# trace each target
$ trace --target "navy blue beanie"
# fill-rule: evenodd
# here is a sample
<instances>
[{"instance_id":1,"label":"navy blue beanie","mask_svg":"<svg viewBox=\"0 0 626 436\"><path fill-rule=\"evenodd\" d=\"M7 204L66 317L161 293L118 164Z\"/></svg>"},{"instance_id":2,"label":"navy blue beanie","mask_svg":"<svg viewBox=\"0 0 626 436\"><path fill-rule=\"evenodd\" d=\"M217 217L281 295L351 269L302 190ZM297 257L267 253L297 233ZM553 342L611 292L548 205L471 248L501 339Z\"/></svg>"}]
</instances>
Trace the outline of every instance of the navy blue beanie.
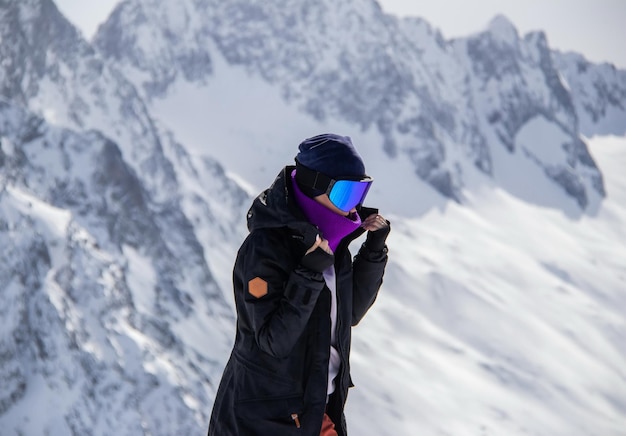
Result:
<instances>
[{"instance_id":1,"label":"navy blue beanie","mask_svg":"<svg viewBox=\"0 0 626 436\"><path fill-rule=\"evenodd\" d=\"M350 137L333 134L322 134L304 140L299 146L299 152L295 158L297 162L312 170L325 174L331 178L346 177L362 177L366 175L363 161L352 144Z\"/></svg>"}]
</instances>

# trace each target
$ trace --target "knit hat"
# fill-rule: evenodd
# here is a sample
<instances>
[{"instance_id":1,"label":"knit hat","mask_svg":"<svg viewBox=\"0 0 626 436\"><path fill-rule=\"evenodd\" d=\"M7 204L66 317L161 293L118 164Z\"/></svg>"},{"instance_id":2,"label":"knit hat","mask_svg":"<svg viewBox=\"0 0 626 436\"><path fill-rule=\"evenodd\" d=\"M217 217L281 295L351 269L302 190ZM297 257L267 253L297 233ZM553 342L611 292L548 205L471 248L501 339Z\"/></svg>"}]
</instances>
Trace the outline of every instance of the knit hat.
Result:
<instances>
[{"instance_id":1,"label":"knit hat","mask_svg":"<svg viewBox=\"0 0 626 436\"><path fill-rule=\"evenodd\" d=\"M325 174L331 178L346 177L361 177L366 175L365 170L364 163L352 144L350 137L333 134L322 134L304 140L299 146L299 152L296 157L296 162L312 170Z\"/></svg>"}]
</instances>

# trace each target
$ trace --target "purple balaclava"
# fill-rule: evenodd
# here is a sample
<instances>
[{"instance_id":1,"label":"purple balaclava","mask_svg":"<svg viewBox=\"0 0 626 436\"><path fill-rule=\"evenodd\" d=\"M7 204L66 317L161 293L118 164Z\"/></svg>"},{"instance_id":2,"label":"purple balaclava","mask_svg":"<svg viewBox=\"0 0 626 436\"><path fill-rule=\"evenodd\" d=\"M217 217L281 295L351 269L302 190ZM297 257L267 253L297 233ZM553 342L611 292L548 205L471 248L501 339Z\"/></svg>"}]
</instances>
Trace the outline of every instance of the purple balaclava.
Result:
<instances>
[{"instance_id":1,"label":"purple balaclava","mask_svg":"<svg viewBox=\"0 0 626 436\"><path fill-rule=\"evenodd\" d=\"M319 228L320 232L320 236L329 241L329 246L334 252L342 239L357 229L361 224L361 219L357 213L347 216L343 216L338 214L304 194L296 182L296 170L293 170L291 176L293 183L293 190L295 197L297 203L303 211L308 220Z\"/></svg>"},{"instance_id":2,"label":"purple balaclava","mask_svg":"<svg viewBox=\"0 0 626 436\"><path fill-rule=\"evenodd\" d=\"M349 137L332 134L322 134L305 140L299 146L299 152L296 157L297 165L303 165L310 169L324 174L332 178L351 177L360 177L365 176L365 168L362 160L354 148ZM329 241L330 247L334 252L343 238L357 229L361 224L361 218L356 214L345 216L340 215L314 200L312 197L323 194L299 185L297 181L297 167L291 174L296 202L300 206L308 220L320 229L321 236Z\"/></svg>"}]
</instances>

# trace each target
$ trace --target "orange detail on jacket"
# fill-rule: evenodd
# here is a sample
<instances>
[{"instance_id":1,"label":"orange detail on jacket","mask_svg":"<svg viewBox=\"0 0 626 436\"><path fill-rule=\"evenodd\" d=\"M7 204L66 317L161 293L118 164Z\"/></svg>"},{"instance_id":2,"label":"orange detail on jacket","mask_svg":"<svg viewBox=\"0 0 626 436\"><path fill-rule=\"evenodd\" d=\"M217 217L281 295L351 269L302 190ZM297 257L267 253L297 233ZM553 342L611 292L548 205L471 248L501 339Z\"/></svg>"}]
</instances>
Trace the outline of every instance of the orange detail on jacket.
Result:
<instances>
[{"instance_id":1,"label":"orange detail on jacket","mask_svg":"<svg viewBox=\"0 0 626 436\"><path fill-rule=\"evenodd\" d=\"M268 293L268 289L267 282L259 277L256 277L248 282L248 292L252 295L257 298L261 298Z\"/></svg>"}]
</instances>

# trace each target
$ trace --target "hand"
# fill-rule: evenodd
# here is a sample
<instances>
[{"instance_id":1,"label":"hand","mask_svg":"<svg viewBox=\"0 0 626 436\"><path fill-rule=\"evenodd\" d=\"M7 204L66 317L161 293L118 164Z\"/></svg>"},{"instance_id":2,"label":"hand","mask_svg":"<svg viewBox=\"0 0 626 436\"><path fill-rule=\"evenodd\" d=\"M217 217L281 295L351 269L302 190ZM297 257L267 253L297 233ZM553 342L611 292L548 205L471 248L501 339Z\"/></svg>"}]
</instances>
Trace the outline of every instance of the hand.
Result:
<instances>
[{"instance_id":1,"label":"hand","mask_svg":"<svg viewBox=\"0 0 626 436\"><path fill-rule=\"evenodd\" d=\"M380 215L378 214L373 214L367 217L366 217L361 226L368 231L365 244L371 251L381 251L385 249L385 242L387 237L390 232L390 222Z\"/></svg>"},{"instance_id":2,"label":"hand","mask_svg":"<svg viewBox=\"0 0 626 436\"><path fill-rule=\"evenodd\" d=\"M291 238L297 243L293 246L296 248L296 256L301 257L308 253L319 244L318 240L320 240L319 229L308 223L300 222L289 225L289 229L291 234Z\"/></svg>"},{"instance_id":3,"label":"hand","mask_svg":"<svg viewBox=\"0 0 626 436\"><path fill-rule=\"evenodd\" d=\"M311 270L318 272L322 272L334 264L334 255L328 244L328 241L317 235L315 243L307 250L301 261L301 265Z\"/></svg>"},{"instance_id":4,"label":"hand","mask_svg":"<svg viewBox=\"0 0 626 436\"><path fill-rule=\"evenodd\" d=\"M389 222L382 216L378 214L372 214L365 218L361 225L365 230L370 231L376 231L384 228L389 226Z\"/></svg>"},{"instance_id":5,"label":"hand","mask_svg":"<svg viewBox=\"0 0 626 436\"><path fill-rule=\"evenodd\" d=\"M324 251L329 254L333 254L332 250L331 249L327 240L322 238L318 235L317 234L316 240L312 246L306 251L305 255L309 254L315 250L319 247L320 248Z\"/></svg>"}]
</instances>

